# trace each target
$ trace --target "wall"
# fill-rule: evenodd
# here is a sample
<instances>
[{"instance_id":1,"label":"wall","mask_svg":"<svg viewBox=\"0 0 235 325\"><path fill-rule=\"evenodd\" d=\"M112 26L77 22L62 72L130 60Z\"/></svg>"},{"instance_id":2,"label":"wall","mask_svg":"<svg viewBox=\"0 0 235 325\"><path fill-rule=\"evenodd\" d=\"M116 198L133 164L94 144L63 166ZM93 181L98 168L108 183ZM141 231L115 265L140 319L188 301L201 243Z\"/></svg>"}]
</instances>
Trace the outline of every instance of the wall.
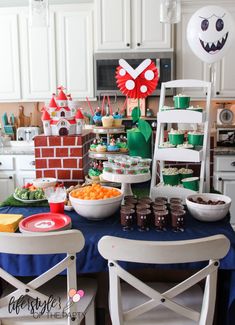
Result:
<instances>
[{"instance_id":1,"label":"wall","mask_svg":"<svg viewBox=\"0 0 235 325\"><path fill-rule=\"evenodd\" d=\"M32 119L33 121L32 125L36 126L41 124L40 118L40 114L35 113L37 103L33 102L28 102L20 103L0 103L0 119L5 111L9 117L13 113L16 118L18 119L20 106L23 106L24 110L24 115L28 116L32 115ZM216 121L216 116L217 108L222 106L222 102L231 103L225 107L228 108L232 106L235 108L235 100L224 100L220 99L220 100L212 100L211 116L212 124ZM158 111L159 101L159 97L149 97L146 102L146 108L152 109L155 117ZM114 111L123 107L124 99L122 98L118 98L116 103L113 103L112 97L110 98L112 107ZM79 106L82 107L84 112L90 112L87 102L79 102ZM92 101L91 104L94 110L97 106L101 106L103 104L98 101ZM193 102L193 106L194 105L204 106L202 101L197 101ZM45 103L40 102L38 107L40 111ZM167 102L168 105L173 105L171 97Z\"/></svg>"}]
</instances>

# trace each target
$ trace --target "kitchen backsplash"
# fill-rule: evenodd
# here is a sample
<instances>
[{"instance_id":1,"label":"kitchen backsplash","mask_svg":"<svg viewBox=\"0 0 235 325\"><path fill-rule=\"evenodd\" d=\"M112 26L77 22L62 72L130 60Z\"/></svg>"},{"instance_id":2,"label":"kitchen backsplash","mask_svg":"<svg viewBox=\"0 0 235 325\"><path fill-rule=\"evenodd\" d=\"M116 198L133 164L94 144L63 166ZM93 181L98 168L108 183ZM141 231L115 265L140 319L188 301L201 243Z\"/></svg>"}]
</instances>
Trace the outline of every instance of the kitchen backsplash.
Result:
<instances>
[{"instance_id":1,"label":"kitchen backsplash","mask_svg":"<svg viewBox=\"0 0 235 325\"><path fill-rule=\"evenodd\" d=\"M20 126L42 126L41 119L41 110L44 104L42 101L37 103L33 102L24 102L22 103L0 103L0 118L6 112L9 117L14 113L16 120L21 117ZM225 107L228 108L233 105L235 105L235 101L225 100L219 99L221 100L216 100L212 101L212 123L216 121L216 114L217 108L222 107L222 102L231 103ZM159 97L149 97L146 102L146 108L150 108L155 116L156 116L158 110L159 102ZM115 103L111 96L111 105L114 112L118 109L122 109L123 105L125 99L119 97ZM86 101L79 102L79 107L82 107L84 112L90 112L88 105ZM103 104L98 101L92 101L91 104L94 110L97 106L101 106ZM202 101L196 101L192 103L195 105L204 106ZM173 105L171 97L166 105Z\"/></svg>"}]
</instances>

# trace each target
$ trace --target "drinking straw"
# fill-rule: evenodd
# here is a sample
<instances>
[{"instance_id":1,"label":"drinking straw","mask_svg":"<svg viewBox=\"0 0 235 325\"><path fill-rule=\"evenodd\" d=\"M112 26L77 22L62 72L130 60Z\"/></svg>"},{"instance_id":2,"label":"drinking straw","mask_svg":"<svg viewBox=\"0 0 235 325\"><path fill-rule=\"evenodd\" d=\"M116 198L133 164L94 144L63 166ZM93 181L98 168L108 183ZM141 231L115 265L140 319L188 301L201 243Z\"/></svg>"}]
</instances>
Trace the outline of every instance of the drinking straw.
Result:
<instances>
[{"instance_id":1,"label":"drinking straw","mask_svg":"<svg viewBox=\"0 0 235 325\"><path fill-rule=\"evenodd\" d=\"M104 108L106 95L103 96L103 97L101 109L101 114L103 117L104 113Z\"/></svg>"},{"instance_id":2,"label":"drinking straw","mask_svg":"<svg viewBox=\"0 0 235 325\"><path fill-rule=\"evenodd\" d=\"M94 116L94 111L87 96L86 95L86 99L91 112L92 116Z\"/></svg>"},{"instance_id":3,"label":"drinking straw","mask_svg":"<svg viewBox=\"0 0 235 325\"><path fill-rule=\"evenodd\" d=\"M128 97L126 95L126 98L120 112L121 115L124 111L127 103L127 101Z\"/></svg>"},{"instance_id":4,"label":"drinking straw","mask_svg":"<svg viewBox=\"0 0 235 325\"><path fill-rule=\"evenodd\" d=\"M110 98L107 94L107 99L109 107L109 112L111 116L113 114L111 105L110 100Z\"/></svg>"}]
</instances>

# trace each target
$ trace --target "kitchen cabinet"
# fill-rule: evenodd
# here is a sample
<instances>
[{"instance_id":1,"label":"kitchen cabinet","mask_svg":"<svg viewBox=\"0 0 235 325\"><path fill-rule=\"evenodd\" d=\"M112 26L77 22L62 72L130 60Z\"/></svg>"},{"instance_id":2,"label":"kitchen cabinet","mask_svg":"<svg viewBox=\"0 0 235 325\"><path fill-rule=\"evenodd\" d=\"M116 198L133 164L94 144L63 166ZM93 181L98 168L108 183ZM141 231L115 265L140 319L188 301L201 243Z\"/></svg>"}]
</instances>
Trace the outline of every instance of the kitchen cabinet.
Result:
<instances>
[{"instance_id":1,"label":"kitchen cabinet","mask_svg":"<svg viewBox=\"0 0 235 325\"><path fill-rule=\"evenodd\" d=\"M93 7L91 3L81 4L50 5L49 27L30 27L28 24L28 8L24 7L6 8L0 8L0 37L5 49L0 52L0 101L40 101L49 100L59 84L66 87L68 92L72 92L74 100L94 96L93 73Z\"/></svg>"},{"instance_id":2,"label":"kitchen cabinet","mask_svg":"<svg viewBox=\"0 0 235 325\"><path fill-rule=\"evenodd\" d=\"M19 17L20 25L20 51L21 55L22 85L22 97L25 99L33 99L31 100L50 98L52 93L54 93L56 88L56 66L55 43L55 21L53 12L50 13L50 27L32 28L28 25L28 9L23 9Z\"/></svg>"},{"instance_id":3,"label":"kitchen cabinet","mask_svg":"<svg viewBox=\"0 0 235 325\"><path fill-rule=\"evenodd\" d=\"M27 183L31 183L33 179L37 178L36 177L35 166L35 156L33 155L18 155L14 157L15 161L15 165L16 181L16 186L22 186L26 184Z\"/></svg>"},{"instance_id":4,"label":"kitchen cabinet","mask_svg":"<svg viewBox=\"0 0 235 325\"><path fill-rule=\"evenodd\" d=\"M94 97L93 72L93 12L91 7L79 5L80 6L65 6L63 10L56 11L56 18L57 22L56 26L57 36L57 62L58 84L63 85L72 93L74 98Z\"/></svg>"},{"instance_id":5,"label":"kitchen cabinet","mask_svg":"<svg viewBox=\"0 0 235 325\"><path fill-rule=\"evenodd\" d=\"M1 187L0 196L0 201L3 201L13 193L16 187L20 187L36 178L35 165L35 156L31 154L14 155L8 154L10 155L0 155L0 189Z\"/></svg>"},{"instance_id":6,"label":"kitchen cabinet","mask_svg":"<svg viewBox=\"0 0 235 325\"><path fill-rule=\"evenodd\" d=\"M210 75L209 64L202 62L198 57L194 55L188 44L186 37L187 27L188 22L193 14L202 6L202 2L195 5L189 2L184 2L182 8L182 17L181 22L176 25L176 55L177 59L176 64L176 73L177 79L196 79L208 81L212 81L213 85L212 98L235 98L235 70L230 68L234 65L235 46L234 42L225 56L218 62L212 65L212 69L211 78ZM202 98L205 94L203 89L199 90L187 89L188 93L191 97ZM235 6L233 2L228 2L222 6L227 9L235 20Z\"/></svg>"},{"instance_id":7,"label":"kitchen cabinet","mask_svg":"<svg viewBox=\"0 0 235 325\"><path fill-rule=\"evenodd\" d=\"M233 42L231 47L228 51L226 55L220 61L215 64L214 71L215 98L216 97L217 98L235 97L235 69L233 68L234 64L235 48L235 42ZM234 6L230 6L229 11L235 22L235 6L233 5Z\"/></svg>"},{"instance_id":8,"label":"kitchen cabinet","mask_svg":"<svg viewBox=\"0 0 235 325\"><path fill-rule=\"evenodd\" d=\"M126 51L132 50L135 51L148 50L167 49L171 49L171 25L160 23L159 13L160 9L160 0L95 0L96 26L95 30L96 50L101 51L105 50Z\"/></svg>"},{"instance_id":9,"label":"kitchen cabinet","mask_svg":"<svg viewBox=\"0 0 235 325\"><path fill-rule=\"evenodd\" d=\"M220 155L222 156L215 156L214 159L214 175L213 180L214 188L223 194L229 196L232 200L231 206L230 208L231 222L235 227L235 155L230 155L226 156Z\"/></svg>"},{"instance_id":10,"label":"kitchen cabinet","mask_svg":"<svg viewBox=\"0 0 235 325\"><path fill-rule=\"evenodd\" d=\"M0 172L0 189L1 187L0 196L0 202L2 202L3 201L13 193L15 188L14 177L15 176L11 173L6 173Z\"/></svg>"},{"instance_id":11,"label":"kitchen cabinet","mask_svg":"<svg viewBox=\"0 0 235 325\"><path fill-rule=\"evenodd\" d=\"M10 99L16 100L21 98L20 83L20 73L19 50L19 46L18 25L19 21L18 13L14 10L10 10L5 8L0 10L0 36L2 48L0 52L0 100L3 101L12 100Z\"/></svg>"},{"instance_id":12,"label":"kitchen cabinet","mask_svg":"<svg viewBox=\"0 0 235 325\"><path fill-rule=\"evenodd\" d=\"M200 8L200 6L193 6L191 3L190 7L182 7L182 15L181 22L177 24L176 29L176 79L195 79L200 80L209 81L209 69L206 63L202 62L199 58L194 55L188 44L186 36L187 26L190 19L194 12ZM205 96L205 92L203 89L193 88L187 88L187 95L198 98L202 98Z\"/></svg>"}]
</instances>

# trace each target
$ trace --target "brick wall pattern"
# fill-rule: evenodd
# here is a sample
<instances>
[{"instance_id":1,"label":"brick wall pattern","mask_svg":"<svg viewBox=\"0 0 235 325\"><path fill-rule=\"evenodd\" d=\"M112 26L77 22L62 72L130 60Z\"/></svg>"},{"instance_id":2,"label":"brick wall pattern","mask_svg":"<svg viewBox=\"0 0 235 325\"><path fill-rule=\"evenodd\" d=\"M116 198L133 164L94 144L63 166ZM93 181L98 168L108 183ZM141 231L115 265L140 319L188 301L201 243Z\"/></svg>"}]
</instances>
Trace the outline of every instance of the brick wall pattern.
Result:
<instances>
[{"instance_id":1,"label":"brick wall pattern","mask_svg":"<svg viewBox=\"0 0 235 325\"><path fill-rule=\"evenodd\" d=\"M50 177L57 178L59 182L63 182L67 185L83 182L89 168L89 160L88 153L90 145L93 140L94 136L92 133L86 132L82 135L60 136L48 136L42 135L36 136L34 140L35 150L35 155L36 177L39 178Z\"/></svg>"}]
</instances>

